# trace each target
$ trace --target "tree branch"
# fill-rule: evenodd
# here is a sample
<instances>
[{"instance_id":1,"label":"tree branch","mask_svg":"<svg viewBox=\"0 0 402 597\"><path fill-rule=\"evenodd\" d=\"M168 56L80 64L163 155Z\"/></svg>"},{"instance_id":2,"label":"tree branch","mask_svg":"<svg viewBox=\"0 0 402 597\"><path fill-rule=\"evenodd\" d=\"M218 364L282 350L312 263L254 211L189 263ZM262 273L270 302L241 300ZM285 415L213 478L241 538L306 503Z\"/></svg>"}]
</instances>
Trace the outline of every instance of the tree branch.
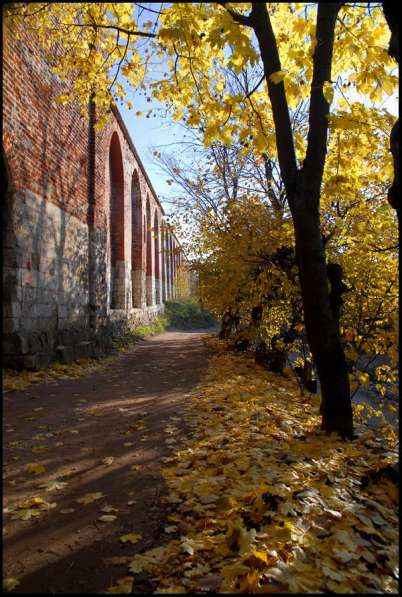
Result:
<instances>
[{"instance_id":1,"label":"tree branch","mask_svg":"<svg viewBox=\"0 0 402 597\"><path fill-rule=\"evenodd\" d=\"M219 2L216 4L220 5L225 8L228 13L232 16L233 20L240 24L250 27L254 27L253 22L252 14L248 15L243 15L226 6L227 2Z\"/></svg>"},{"instance_id":2,"label":"tree branch","mask_svg":"<svg viewBox=\"0 0 402 597\"><path fill-rule=\"evenodd\" d=\"M120 27L116 25L109 25L89 24L67 23L61 23L59 24L68 27L78 27L82 28L89 27L94 27L97 29L113 29L120 33L123 33L129 36L137 36L151 38L156 38L158 35L141 31L135 31Z\"/></svg>"},{"instance_id":3,"label":"tree branch","mask_svg":"<svg viewBox=\"0 0 402 597\"><path fill-rule=\"evenodd\" d=\"M252 2L252 13L254 28L258 41L263 62L269 97L271 102L276 134L276 141L281 175L285 185L288 201L292 202L297 173L297 164L288 106L283 81L277 84L273 83L269 78L273 73L281 70L281 66L277 44L265 3Z\"/></svg>"},{"instance_id":4,"label":"tree branch","mask_svg":"<svg viewBox=\"0 0 402 597\"><path fill-rule=\"evenodd\" d=\"M303 166L304 183L306 192L305 196L311 205L318 206L319 199L327 148L328 119L329 105L323 94L323 86L325 81L331 81L331 67L333 50L335 26L337 15L342 3L319 3L317 18L317 43L313 58L313 76L310 97L309 122L306 157Z\"/></svg>"}]
</instances>

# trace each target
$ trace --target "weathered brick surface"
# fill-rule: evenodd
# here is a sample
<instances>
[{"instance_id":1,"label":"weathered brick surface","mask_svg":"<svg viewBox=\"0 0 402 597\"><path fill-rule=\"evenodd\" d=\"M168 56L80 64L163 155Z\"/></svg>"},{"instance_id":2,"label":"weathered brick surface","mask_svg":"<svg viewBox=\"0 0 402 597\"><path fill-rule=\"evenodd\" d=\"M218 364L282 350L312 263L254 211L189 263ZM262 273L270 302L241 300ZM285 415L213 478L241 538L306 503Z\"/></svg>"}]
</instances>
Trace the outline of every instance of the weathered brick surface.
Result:
<instances>
[{"instance_id":1,"label":"weathered brick surface","mask_svg":"<svg viewBox=\"0 0 402 597\"><path fill-rule=\"evenodd\" d=\"M110 349L112 336L137 323L151 321L163 308L163 301L174 296L175 261L173 247L178 246L170 231L164 233L164 214L118 110L113 110L107 125L102 131L94 133L89 126L89 110L85 114L77 105L61 106L53 100L68 89L68 84L52 73L34 37L22 31L18 40L12 25L6 20L3 35L3 147L7 177L3 231L3 282L4 292L3 327L6 364L33 367L45 364L52 358L70 359L93 354L100 356Z\"/></svg>"}]
</instances>

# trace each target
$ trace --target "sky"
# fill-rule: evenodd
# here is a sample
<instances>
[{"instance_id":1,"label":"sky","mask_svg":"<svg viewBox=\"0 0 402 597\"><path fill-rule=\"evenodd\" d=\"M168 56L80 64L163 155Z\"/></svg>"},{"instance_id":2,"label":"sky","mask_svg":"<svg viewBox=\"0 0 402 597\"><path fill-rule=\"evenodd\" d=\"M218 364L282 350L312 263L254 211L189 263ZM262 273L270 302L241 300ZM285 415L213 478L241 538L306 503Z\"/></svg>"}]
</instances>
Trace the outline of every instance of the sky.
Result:
<instances>
[{"instance_id":1,"label":"sky","mask_svg":"<svg viewBox=\"0 0 402 597\"><path fill-rule=\"evenodd\" d=\"M151 108L158 108L156 102L147 103L142 96L138 97L134 96L133 100L134 104L134 108L129 110L124 106L118 106L120 112L149 177L155 190L167 211L169 211L168 207L163 201L163 196L167 197L172 194L172 189L166 182L168 176L160 172L152 154L153 148L166 148L173 149L172 143L177 143L177 152L180 152L180 141L184 140L184 131L179 125L168 118L161 117L157 111L147 119L145 116L136 117L135 111L149 110Z\"/></svg>"},{"instance_id":2,"label":"sky","mask_svg":"<svg viewBox=\"0 0 402 597\"><path fill-rule=\"evenodd\" d=\"M128 94L127 99L131 99L135 106L129 111L124 105L118 106L123 119L154 188L167 213L170 211L168 202L164 201L174 194L175 188L166 183L168 176L159 169L152 154L154 149L174 151L176 146L178 156L181 150L180 143L185 140L185 132L183 127L166 116L161 104L153 99L147 101L145 95L135 94L127 88ZM388 109L393 115L397 116L399 112L398 99L395 94L381 105ZM139 25L143 20L157 20L149 11L142 11L139 21ZM145 3L140 6L150 6L154 9L166 8L170 3ZM147 119L144 114L152 108L152 113ZM143 111L143 116L136 116L136 111ZM337 92L335 91L334 101L337 99ZM122 83L124 84L124 79L119 78Z\"/></svg>"},{"instance_id":3,"label":"sky","mask_svg":"<svg viewBox=\"0 0 402 597\"><path fill-rule=\"evenodd\" d=\"M129 110L123 106L119 106L120 112L155 190L167 213L169 213L169 205L163 201L164 197L168 198L174 191L174 187L167 185L166 181L168 176L160 171L152 155L152 148L157 147L173 150L175 144L180 155L180 141L184 141L184 132L182 127L167 117L163 117L158 113L159 104L154 101L147 103L144 96L133 96L134 108ZM398 99L392 96L382 105L394 115L398 116ZM149 109L153 109L153 114L148 119L144 116L136 117L135 112Z\"/></svg>"}]
</instances>

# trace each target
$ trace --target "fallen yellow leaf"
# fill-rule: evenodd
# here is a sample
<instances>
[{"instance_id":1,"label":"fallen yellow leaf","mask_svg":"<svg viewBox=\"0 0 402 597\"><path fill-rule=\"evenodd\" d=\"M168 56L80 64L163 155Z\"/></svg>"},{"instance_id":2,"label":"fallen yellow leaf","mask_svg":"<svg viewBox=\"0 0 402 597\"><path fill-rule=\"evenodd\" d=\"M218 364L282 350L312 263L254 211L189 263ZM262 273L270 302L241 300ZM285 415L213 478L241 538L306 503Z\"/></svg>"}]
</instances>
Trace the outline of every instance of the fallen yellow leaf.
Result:
<instances>
[{"instance_id":1,"label":"fallen yellow leaf","mask_svg":"<svg viewBox=\"0 0 402 597\"><path fill-rule=\"evenodd\" d=\"M12 577L8 577L4 579L2 585L4 590L8 592L13 590L16 586L20 584L18 580Z\"/></svg>"},{"instance_id":2,"label":"fallen yellow leaf","mask_svg":"<svg viewBox=\"0 0 402 597\"><path fill-rule=\"evenodd\" d=\"M107 589L106 593L115 594L129 594L132 592L133 582L133 576L127 576L123 577L117 581L117 584L112 586Z\"/></svg>"},{"instance_id":3,"label":"fallen yellow leaf","mask_svg":"<svg viewBox=\"0 0 402 597\"><path fill-rule=\"evenodd\" d=\"M86 494L80 498L79 497L76 501L79 503L87 504L102 498L103 497L104 497L103 493L99 492L94 492L96 493L90 493Z\"/></svg>"},{"instance_id":4,"label":"fallen yellow leaf","mask_svg":"<svg viewBox=\"0 0 402 597\"><path fill-rule=\"evenodd\" d=\"M67 484L66 482L63 482L55 480L52 480L47 482L40 485L41 488L45 489L46 492L50 491L59 490L63 489Z\"/></svg>"},{"instance_id":5,"label":"fallen yellow leaf","mask_svg":"<svg viewBox=\"0 0 402 597\"><path fill-rule=\"evenodd\" d=\"M36 474L40 474L45 472L46 470L45 466L41 464L35 463L28 463L26 467L27 472Z\"/></svg>"},{"instance_id":6,"label":"fallen yellow leaf","mask_svg":"<svg viewBox=\"0 0 402 597\"><path fill-rule=\"evenodd\" d=\"M141 540L142 538L143 537L139 534L130 533L132 534L127 534L120 537L120 541L124 543L128 542L133 543L135 543Z\"/></svg>"},{"instance_id":7,"label":"fallen yellow leaf","mask_svg":"<svg viewBox=\"0 0 402 597\"><path fill-rule=\"evenodd\" d=\"M103 512L106 513L114 512L118 512L118 509L114 507L109 505L106 505L99 509Z\"/></svg>"},{"instance_id":8,"label":"fallen yellow leaf","mask_svg":"<svg viewBox=\"0 0 402 597\"><path fill-rule=\"evenodd\" d=\"M117 519L117 516L108 514L105 514L98 518L99 521L104 522L111 522Z\"/></svg>"},{"instance_id":9,"label":"fallen yellow leaf","mask_svg":"<svg viewBox=\"0 0 402 597\"><path fill-rule=\"evenodd\" d=\"M112 464L114 460L114 457L107 457L102 460L102 463L108 466Z\"/></svg>"},{"instance_id":10,"label":"fallen yellow leaf","mask_svg":"<svg viewBox=\"0 0 402 597\"><path fill-rule=\"evenodd\" d=\"M43 453L48 451L49 449L47 446L43 445L39 445L37 446L33 446L31 449L32 452L35 453Z\"/></svg>"}]
</instances>

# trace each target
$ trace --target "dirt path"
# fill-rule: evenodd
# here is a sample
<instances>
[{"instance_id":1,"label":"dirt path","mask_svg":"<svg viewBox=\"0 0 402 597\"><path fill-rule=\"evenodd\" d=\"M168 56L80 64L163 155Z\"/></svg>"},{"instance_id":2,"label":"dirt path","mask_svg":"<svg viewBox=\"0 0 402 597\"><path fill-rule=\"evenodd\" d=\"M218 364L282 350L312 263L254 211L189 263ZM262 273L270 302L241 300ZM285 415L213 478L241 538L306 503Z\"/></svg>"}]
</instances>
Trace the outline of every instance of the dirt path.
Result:
<instances>
[{"instance_id":1,"label":"dirt path","mask_svg":"<svg viewBox=\"0 0 402 597\"><path fill-rule=\"evenodd\" d=\"M15 577L20 583L13 592L76 593L93 593L105 590L127 573L127 568L112 563L111 558L130 556L163 542L164 512L158 498L165 490L159 469L181 435L189 432L184 426L181 416L189 391L195 386L206 367L207 358L200 331L167 332L142 341L103 370L78 379L63 379L5 395L3 424L5 475L3 494L3 524L6 528L3 544L3 577ZM20 510L15 506L35 495L56 506L25 521L13 518ZM77 498L99 492L105 496L86 504L76 502ZM143 538L138 543L121 542L120 537L130 533L140 534ZM46 471L40 474L26 472L29 463L45 465ZM47 491L39 486L54 479L67 484ZM117 517L109 522L98 521L105 514ZM105 512L110 505L118 511ZM31 510L35 514L39 508L34 505Z\"/></svg>"}]
</instances>

